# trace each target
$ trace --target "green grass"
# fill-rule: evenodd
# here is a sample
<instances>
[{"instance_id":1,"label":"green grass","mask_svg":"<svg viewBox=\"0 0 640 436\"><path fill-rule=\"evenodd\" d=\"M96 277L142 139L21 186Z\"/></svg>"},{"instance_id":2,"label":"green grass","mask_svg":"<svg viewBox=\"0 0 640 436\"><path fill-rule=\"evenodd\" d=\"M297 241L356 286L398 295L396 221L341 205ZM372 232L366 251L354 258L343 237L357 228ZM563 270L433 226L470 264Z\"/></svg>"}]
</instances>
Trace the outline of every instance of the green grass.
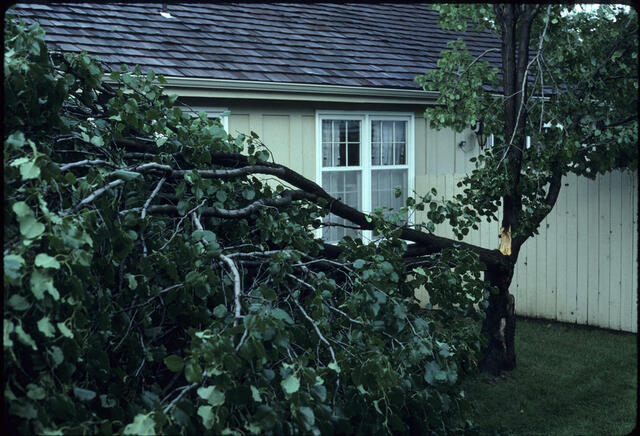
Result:
<instances>
[{"instance_id":1,"label":"green grass","mask_svg":"<svg viewBox=\"0 0 640 436\"><path fill-rule=\"evenodd\" d=\"M630 433L636 425L637 395L637 335L546 321L518 319L516 327L517 369L497 378L482 374L465 382L464 390L472 405L471 420L478 425L481 434L544 435L625 435Z\"/></svg>"}]
</instances>

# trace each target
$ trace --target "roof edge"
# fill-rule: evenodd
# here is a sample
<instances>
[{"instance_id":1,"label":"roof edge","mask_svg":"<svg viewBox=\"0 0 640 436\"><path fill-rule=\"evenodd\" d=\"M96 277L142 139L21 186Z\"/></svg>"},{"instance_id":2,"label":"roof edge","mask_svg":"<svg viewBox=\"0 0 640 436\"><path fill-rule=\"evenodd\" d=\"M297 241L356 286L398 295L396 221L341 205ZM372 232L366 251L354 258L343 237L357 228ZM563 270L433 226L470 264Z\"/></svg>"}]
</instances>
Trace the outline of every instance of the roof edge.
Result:
<instances>
[{"instance_id":1,"label":"roof edge","mask_svg":"<svg viewBox=\"0 0 640 436\"><path fill-rule=\"evenodd\" d=\"M237 93L239 98L278 99L296 95L295 100L312 100L317 99L324 100L326 96L342 97L349 100L354 98L377 99L390 99L396 102L417 103L433 102L439 93L431 91L387 88L362 87L338 85L305 84L280 82L246 81L240 80L197 78L190 78L170 76L164 76L167 82L164 86L179 95L197 97L195 96L211 97L213 92L220 91L228 95Z\"/></svg>"}]
</instances>

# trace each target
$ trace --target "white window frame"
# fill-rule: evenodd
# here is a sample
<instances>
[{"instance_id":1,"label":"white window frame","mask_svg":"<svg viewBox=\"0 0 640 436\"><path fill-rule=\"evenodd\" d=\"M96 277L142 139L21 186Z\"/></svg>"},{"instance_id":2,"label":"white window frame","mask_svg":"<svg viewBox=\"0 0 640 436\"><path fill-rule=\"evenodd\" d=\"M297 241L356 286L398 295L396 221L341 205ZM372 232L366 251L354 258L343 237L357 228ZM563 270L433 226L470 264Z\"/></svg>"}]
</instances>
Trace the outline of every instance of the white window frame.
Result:
<instances>
[{"instance_id":1,"label":"white window frame","mask_svg":"<svg viewBox=\"0 0 640 436\"><path fill-rule=\"evenodd\" d=\"M415 116L414 112L366 111L317 110L315 119L316 129L316 183L321 187L323 171L339 171L360 170L362 175L362 189L361 196L362 212L371 214L371 180L372 170L381 169L407 169L407 179L408 187L407 196L412 196L415 189ZM361 120L360 145L360 166L322 167L322 120ZM371 154L371 121L407 121L406 156L406 165L387 165L373 166ZM372 231L362 231L362 239L372 241ZM322 238L322 229L318 229L315 237ZM413 224L413 216L409 215L409 224Z\"/></svg>"},{"instance_id":2,"label":"white window frame","mask_svg":"<svg viewBox=\"0 0 640 436\"><path fill-rule=\"evenodd\" d=\"M185 106L181 108L184 112L192 114L195 116L203 111L207 114L208 118L219 118L225 131L229 133L229 128L228 124L229 120L229 112L228 108L221 107L199 106ZM192 112L195 111L195 113Z\"/></svg>"}]
</instances>

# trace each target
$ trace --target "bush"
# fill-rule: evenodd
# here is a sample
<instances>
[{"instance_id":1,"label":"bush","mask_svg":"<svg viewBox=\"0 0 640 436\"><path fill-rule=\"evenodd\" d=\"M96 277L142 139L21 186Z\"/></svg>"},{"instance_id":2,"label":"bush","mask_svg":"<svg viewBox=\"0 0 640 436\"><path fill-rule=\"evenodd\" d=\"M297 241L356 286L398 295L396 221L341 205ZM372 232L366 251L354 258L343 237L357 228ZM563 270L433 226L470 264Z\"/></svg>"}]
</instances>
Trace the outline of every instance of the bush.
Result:
<instances>
[{"instance_id":1,"label":"bush","mask_svg":"<svg viewBox=\"0 0 640 436\"><path fill-rule=\"evenodd\" d=\"M407 261L406 244L381 213L371 217L381 238L374 244L346 237L332 253L312 232L326 213L323 201L308 201L314 196L264 182L256 173L276 174L283 168L267 162L269 154L256 135L228 136L218 121L185 113L174 105L177 97L163 95L163 78L137 69L111 73L114 88L103 82L103 67L84 53L51 58L44 43L44 31L9 18L5 26L4 247L4 346L5 411L11 431L20 433L181 434L312 433L317 434L395 432L447 433L465 426L460 377L474 366L480 343L477 303L484 307L486 295L477 256L455 249ZM424 285L439 310L420 309L413 292Z\"/></svg>"}]
</instances>

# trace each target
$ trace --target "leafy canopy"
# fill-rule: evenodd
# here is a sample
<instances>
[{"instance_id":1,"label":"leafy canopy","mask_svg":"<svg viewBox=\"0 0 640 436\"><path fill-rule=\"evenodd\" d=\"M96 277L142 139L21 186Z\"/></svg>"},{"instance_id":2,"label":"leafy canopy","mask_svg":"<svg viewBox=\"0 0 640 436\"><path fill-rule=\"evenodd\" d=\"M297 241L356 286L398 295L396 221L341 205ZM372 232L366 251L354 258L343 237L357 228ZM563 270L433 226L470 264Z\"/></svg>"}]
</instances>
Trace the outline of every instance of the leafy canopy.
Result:
<instances>
[{"instance_id":1,"label":"leafy canopy","mask_svg":"<svg viewBox=\"0 0 640 436\"><path fill-rule=\"evenodd\" d=\"M469 205L480 214L493 219L505 196L521 195L520 234L528 237L552 207L546 200L549 184L556 173L562 176L570 172L592 178L613 169L637 169L638 97L638 15L632 8L607 5L586 9L562 5L539 5L531 26L530 39L525 41L530 50L523 86L511 95L503 95L503 77L516 71L505 71L501 63L501 37L505 34L495 13L503 7L495 4L435 5L442 28L461 31L486 30L495 34L496 48L480 53L470 53L462 39L451 41L438 62L438 68L416 79L426 90L439 90L438 106L429 107L424 114L435 128L450 127L456 129L477 128L482 121L484 136L494 135L495 147L485 147L477 159L477 168L463 182L465 189L461 204ZM515 108L518 122L522 122L522 128L507 129L507 103L521 95L523 104ZM506 157L515 150L522 153L522 164L515 174L509 169ZM515 36L521 35L522 18L515 27Z\"/></svg>"},{"instance_id":2,"label":"leafy canopy","mask_svg":"<svg viewBox=\"0 0 640 436\"><path fill-rule=\"evenodd\" d=\"M41 28L10 19L5 26L4 197L4 394L10 428L19 433L74 434L273 434L355 432L365 434L415 431L442 433L464 429L462 375L474 368L480 346L479 322L487 297L477 256L455 248L406 263L407 244L398 238L399 228L380 211L370 217L380 238L375 245L347 238L340 243L340 256L325 256L323 243L313 237L312 226L327 213L321 205L297 198L280 184L266 184L251 172L279 169L267 162L269 154L256 135L228 136L218 121L177 108L175 95L164 95L161 76L124 69L110 75L113 86L104 82L101 64L84 53L56 57L52 65ZM475 222L462 210L436 204L429 196L417 201L411 198L399 217L416 207L430 209L429 228L446 219L459 220L461 230ZM424 286L437 310L419 308L413 293Z\"/></svg>"}]
</instances>

